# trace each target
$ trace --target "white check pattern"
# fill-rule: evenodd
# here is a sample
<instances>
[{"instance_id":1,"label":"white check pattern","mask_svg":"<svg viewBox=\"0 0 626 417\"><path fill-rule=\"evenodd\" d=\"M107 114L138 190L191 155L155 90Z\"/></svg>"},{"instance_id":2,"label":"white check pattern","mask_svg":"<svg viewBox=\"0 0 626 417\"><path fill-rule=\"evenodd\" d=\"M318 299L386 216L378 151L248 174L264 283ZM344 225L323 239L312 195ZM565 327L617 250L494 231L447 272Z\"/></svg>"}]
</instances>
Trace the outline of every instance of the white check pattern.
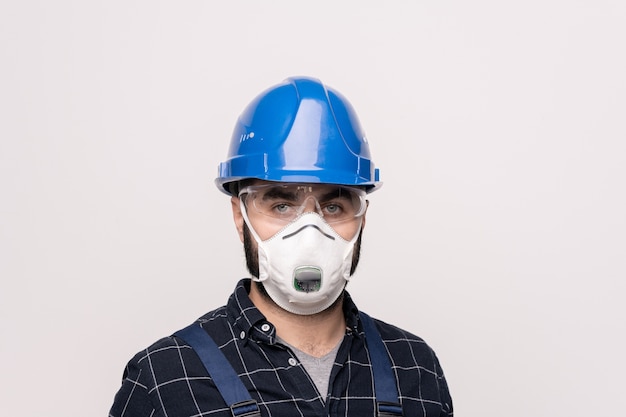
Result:
<instances>
[{"instance_id":1,"label":"white check pattern","mask_svg":"<svg viewBox=\"0 0 626 417\"><path fill-rule=\"evenodd\" d=\"M245 279L239 282L227 305L205 315L198 320L221 349L259 406L263 417L301 416L305 417L349 416L356 417L375 416L375 400L370 360L356 306L346 292L344 310L348 327L331 372L328 394L321 395L294 353L287 347L276 341L275 329L254 306L247 295L251 280ZM195 352L179 338L169 336L158 341L132 358L125 370L121 388L116 395L109 417L231 417L231 413ZM376 320L376 324L388 351L396 378L404 416L419 417L453 417L452 402L444 375L434 352L422 339L401 329Z\"/></svg>"}]
</instances>

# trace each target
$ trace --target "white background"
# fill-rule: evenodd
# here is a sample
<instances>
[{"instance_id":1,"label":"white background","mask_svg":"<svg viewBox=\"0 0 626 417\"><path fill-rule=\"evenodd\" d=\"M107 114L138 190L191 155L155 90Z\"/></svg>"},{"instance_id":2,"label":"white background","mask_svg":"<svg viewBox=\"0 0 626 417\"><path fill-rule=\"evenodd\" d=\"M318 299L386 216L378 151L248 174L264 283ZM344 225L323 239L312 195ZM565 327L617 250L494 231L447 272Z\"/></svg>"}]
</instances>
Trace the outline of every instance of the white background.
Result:
<instances>
[{"instance_id":1,"label":"white background","mask_svg":"<svg viewBox=\"0 0 626 417\"><path fill-rule=\"evenodd\" d=\"M0 380L0 416L105 416L119 387L124 366L134 353L225 302L238 279L246 275L242 250L230 218L229 200L212 185L220 161L224 159L235 118L257 93L291 75L313 75L347 95L359 114L385 185L371 196L362 263L349 288L361 309L424 337L437 352L448 378L458 416L512 417L621 415L625 410L626 250L626 5L622 0L538 1L315 1L2 1L0 8Z\"/></svg>"}]
</instances>

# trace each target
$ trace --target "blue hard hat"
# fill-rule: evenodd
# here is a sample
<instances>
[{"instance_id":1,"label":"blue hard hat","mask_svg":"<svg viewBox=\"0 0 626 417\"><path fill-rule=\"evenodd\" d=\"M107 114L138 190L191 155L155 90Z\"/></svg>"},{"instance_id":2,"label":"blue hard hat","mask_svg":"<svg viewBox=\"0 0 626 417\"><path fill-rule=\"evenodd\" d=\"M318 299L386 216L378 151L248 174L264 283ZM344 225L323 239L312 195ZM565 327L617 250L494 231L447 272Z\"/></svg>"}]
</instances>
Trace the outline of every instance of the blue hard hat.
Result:
<instances>
[{"instance_id":1,"label":"blue hard hat","mask_svg":"<svg viewBox=\"0 0 626 417\"><path fill-rule=\"evenodd\" d=\"M371 160L368 143L355 111L345 97L335 90L324 85L317 79L305 77L291 77L261 93L248 105L238 119L233 132L226 161L219 164L216 184L220 190L231 195L229 184L250 178L282 182L326 183L353 186L363 186L370 192L380 186L379 171Z\"/></svg>"}]
</instances>

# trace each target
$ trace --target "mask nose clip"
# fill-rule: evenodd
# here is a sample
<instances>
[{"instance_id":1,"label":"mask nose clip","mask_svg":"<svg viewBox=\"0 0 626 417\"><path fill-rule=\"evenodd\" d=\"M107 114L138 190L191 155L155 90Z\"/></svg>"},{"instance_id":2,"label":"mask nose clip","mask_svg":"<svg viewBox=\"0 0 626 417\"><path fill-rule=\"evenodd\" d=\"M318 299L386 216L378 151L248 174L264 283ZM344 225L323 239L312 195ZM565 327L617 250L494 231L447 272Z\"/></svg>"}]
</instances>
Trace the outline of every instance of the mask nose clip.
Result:
<instances>
[{"instance_id":1,"label":"mask nose clip","mask_svg":"<svg viewBox=\"0 0 626 417\"><path fill-rule=\"evenodd\" d=\"M322 276L322 272L321 268L313 266L301 266L296 268L295 268L293 276L293 284L295 289L300 292L310 293L319 291L321 287Z\"/></svg>"}]
</instances>

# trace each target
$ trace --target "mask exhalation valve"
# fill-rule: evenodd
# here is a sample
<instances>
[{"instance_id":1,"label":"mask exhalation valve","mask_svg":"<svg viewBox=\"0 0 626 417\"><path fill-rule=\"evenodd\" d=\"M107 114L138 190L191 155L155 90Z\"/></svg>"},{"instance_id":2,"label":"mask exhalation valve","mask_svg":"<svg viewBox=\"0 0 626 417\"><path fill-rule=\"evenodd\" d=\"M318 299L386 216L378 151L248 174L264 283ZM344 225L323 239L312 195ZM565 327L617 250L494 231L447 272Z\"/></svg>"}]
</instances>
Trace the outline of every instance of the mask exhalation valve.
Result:
<instances>
[{"instance_id":1,"label":"mask exhalation valve","mask_svg":"<svg viewBox=\"0 0 626 417\"><path fill-rule=\"evenodd\" d=\"M306 293L319 291L321 287L322 275L322 271L319 267L309 266L301 266L294 269L293 281L294 287L297 291Z\"/></svg>"}]
</instances>

